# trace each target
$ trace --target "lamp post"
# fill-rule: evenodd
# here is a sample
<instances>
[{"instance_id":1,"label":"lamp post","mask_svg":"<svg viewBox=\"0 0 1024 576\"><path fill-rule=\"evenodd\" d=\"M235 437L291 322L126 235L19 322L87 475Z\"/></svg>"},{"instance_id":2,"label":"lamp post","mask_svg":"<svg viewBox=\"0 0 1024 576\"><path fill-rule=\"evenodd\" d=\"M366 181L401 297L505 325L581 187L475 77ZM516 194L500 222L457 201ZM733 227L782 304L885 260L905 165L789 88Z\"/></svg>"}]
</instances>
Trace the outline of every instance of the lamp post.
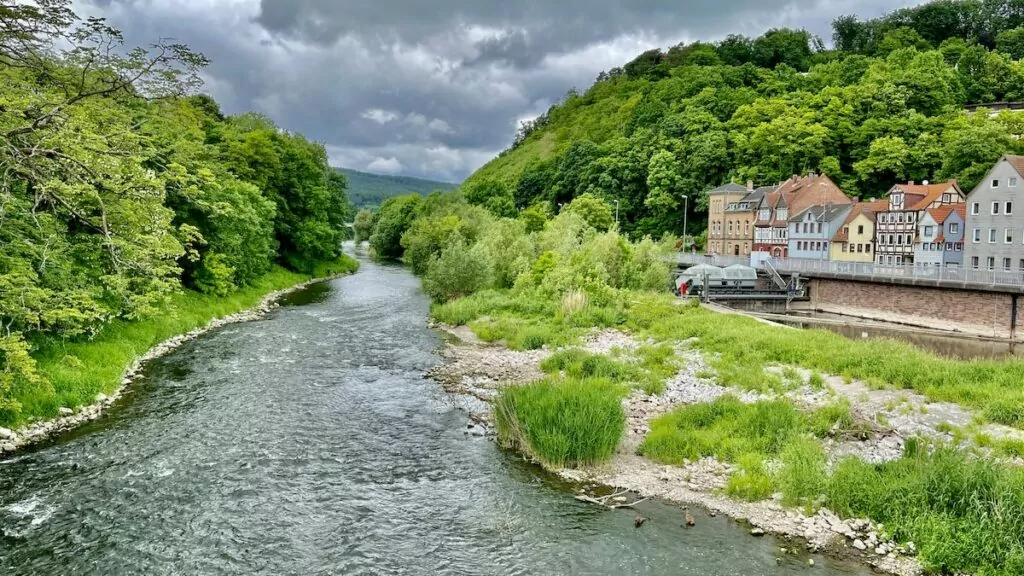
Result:
<instances>
[{"instance_id":1,"label":"lamp post","mask_svg":"<svg viewBox=\"0 0 1024 576\"><path fill-rule=\"evenodd\" d=\"M619 206L620 202L618 198L615 201L616 212L615 210L615 218L616 226L618 226L619 222Z\"/></svg>"},{"instance_id":2,"label":"lamp post","mask_svg":"<svg viewBox=\"0 0 1024 576\"><path fill-rule=\"evenodd\" d=\"M687 248L687 224L688 202L688 195L681 195L684 200L684 233L683 244L684 252Z\"/></svg>"}]
</instances>

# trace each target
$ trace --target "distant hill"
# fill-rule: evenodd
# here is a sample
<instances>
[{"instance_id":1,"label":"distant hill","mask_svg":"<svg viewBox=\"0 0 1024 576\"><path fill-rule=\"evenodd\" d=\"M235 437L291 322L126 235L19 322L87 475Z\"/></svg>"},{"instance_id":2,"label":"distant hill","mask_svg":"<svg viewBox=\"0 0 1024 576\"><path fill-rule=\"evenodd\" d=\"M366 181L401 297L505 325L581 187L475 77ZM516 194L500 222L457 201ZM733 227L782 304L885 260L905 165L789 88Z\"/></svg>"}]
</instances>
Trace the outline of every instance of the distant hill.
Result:
<instances>
[{"instance_id":1,"label":"distant hill","mask_svg":"<svg viewBox=\"0 0 1024 576\"><path fill-rule=\"evenodd\" d=\"M395 196L411 194L418 194L424 197L437 190L447 191L456 188L457 184L400 176L392 176L376 174L341 168L335 168L348 179L348 195L351 204L355 209L378 206L386 199Z\"/></svg>"}]
</instances>

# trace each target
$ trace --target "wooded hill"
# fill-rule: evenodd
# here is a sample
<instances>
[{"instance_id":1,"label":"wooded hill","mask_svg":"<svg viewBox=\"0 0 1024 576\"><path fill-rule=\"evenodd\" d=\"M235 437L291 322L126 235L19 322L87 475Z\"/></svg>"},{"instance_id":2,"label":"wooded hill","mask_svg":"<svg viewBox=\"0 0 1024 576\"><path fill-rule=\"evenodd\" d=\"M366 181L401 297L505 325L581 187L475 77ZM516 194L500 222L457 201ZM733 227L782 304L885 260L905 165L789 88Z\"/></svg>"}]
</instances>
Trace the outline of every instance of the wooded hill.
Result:
<instances>
[{"instance_id":1,"label":"wooded hill","mask_svg":"<svg viewBox=\"0 0 1024 576\"><path fill-rule=\"evenodd\" d=\"M774 29L755 39L734 35L714 44L701 42L646 52L624 66L600 74L595 84L582 93L573 89L544 115L522 126L510 148L470 177L463 189L499 214L541 202L554 208L587 193L619 203L623 230L634 235L682 231L684 195L689 197L691 233L705 229L706 191L730 180L770 184L812 169L829 175L851 196L882 197L895 181L956 178L969 190L1002 153L1024 153L1024 114L967 114L964 105L1024 98L1024 0L942 0L865 21L849 15L834 21L833 49L804 30Z\"/></svg>"},{"instance_id":2,"label":"wooded hill","mask_svg":"<svg viewBox=\"0 0 1024 576\"><path fill-rule=\"evenodd\" d=\"M409 194L416 194L420 196L426 196L435 191L449 191L456 188L457 184L410 177L377 174L342 168L334 169L346 177L348 185L348 198L351 205L355 208L376 208L388 198Z\"/></svg>"}]
</instances>

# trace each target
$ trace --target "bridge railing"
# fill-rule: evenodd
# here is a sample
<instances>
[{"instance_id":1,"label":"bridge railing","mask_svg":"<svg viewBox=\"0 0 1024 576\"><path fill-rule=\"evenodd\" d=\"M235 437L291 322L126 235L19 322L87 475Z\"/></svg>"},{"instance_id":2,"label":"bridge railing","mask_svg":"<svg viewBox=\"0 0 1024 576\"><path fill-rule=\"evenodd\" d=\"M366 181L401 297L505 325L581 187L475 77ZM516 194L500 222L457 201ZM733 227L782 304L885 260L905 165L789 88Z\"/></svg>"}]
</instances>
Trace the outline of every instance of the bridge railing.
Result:
<instances>
[{"instance_id":1,"label":"bridge railing","mask_svg":"<svg viewBox=\"0 0 1024 576\"><path fill-rule=\"evenodd\" d=\"M752 263L750 257L743 257L679 253L677 259L680 266L685 267L703 264L725 267L737 264L752 266L770 273L774 270L777 274L796 273L820 273L867 279L899 278L931 280L954 284L984 286L1015 287L1024 290L1024 271L1017 271L978 269L967 267L943 267L923 265L888 265L872 263L848 262L813 259L789 258L773 258Z\"/></svg>"},{"instance_id":2,"label":"bridge railing","mask_svg":"<svg viewBox=\"0 0 1024 576\"><path fill-rule=\"evenodd\" d=\"M791 258L781 258L772 260L775 269L786 272L822 273L867 278L895 278L922 279L964 284L1017 287L1024 288L1024 272L1016 271L977 269L966 267L944 267L921 265L892 265Z\"/></svg>"}]
</instances>

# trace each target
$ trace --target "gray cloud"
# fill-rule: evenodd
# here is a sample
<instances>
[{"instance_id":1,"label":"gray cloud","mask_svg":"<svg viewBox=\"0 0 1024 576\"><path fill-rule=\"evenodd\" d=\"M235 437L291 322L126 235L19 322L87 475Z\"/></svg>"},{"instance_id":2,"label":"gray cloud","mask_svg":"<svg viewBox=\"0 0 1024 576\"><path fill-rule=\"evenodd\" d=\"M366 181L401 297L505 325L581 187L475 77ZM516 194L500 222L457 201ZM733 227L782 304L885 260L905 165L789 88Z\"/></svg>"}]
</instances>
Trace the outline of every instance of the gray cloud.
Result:
<instances>
[{"instance_id":1,"label":"gray cloud","mask_svg":"<svg viewBox=\"0 0 1024 576\"><path fill-rule=\"evenodd\" d=\"M458 181L509 144L519 121L537 115L572 87L586 88L599 71L621 65L646 49L699 39L717 39L729 33L756 35L772 26L804 27L827 38L832 17L855 11L866 17L893 8L891 0L740 0L726 4L720 0L670 2L659 0L247 0L78 0L79 14L102 14L124 30L130 43L143 43L155 37L174 37L207 54L214 61L206 73L207 89L230 114L252 109L267 114L282 126L325 143L334 162L342 166Z\"/></svg>"}]
</instances>

